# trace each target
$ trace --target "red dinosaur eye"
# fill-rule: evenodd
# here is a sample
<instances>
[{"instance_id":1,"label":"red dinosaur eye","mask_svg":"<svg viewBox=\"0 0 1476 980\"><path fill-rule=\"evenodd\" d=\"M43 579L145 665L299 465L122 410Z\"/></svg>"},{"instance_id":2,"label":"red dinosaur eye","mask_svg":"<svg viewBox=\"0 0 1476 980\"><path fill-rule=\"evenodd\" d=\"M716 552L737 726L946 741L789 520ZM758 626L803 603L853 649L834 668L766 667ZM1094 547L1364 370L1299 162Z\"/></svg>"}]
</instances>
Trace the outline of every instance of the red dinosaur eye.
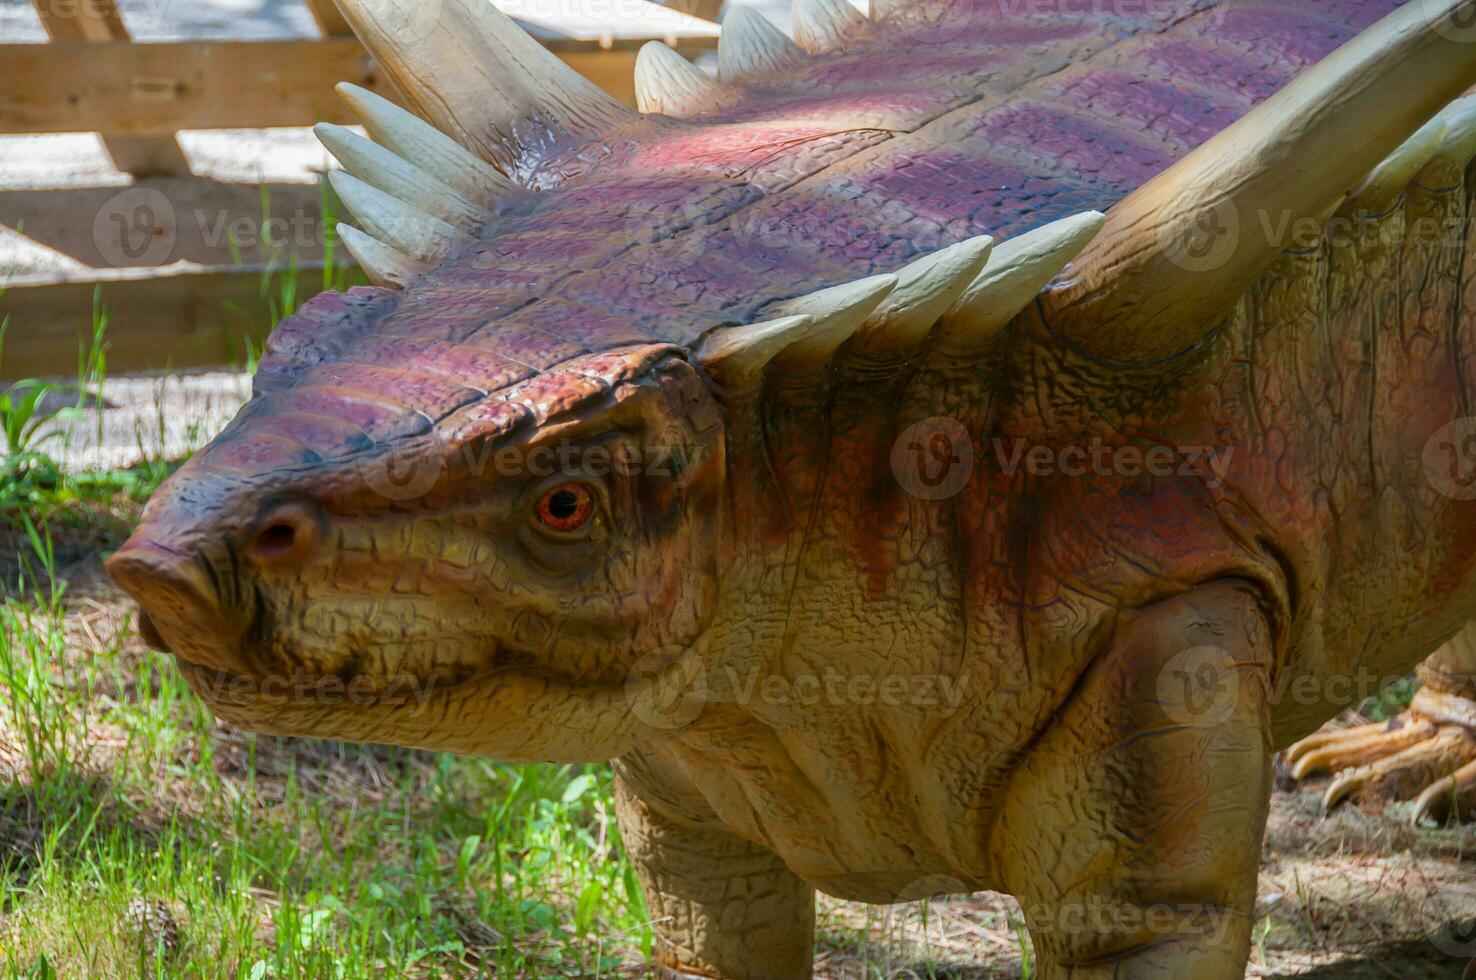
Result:
<instances>
[{"instance_id":1,"label":"red dinosaur eye","mask_svg":"<svg viewBox=\"0 0 1476 980\"><path fill-rule=\"evenodd\" d=\"M570 532L578 529L588 522L594 511L594 503L590 491L581 484L572 483L559 486L545 493L539 501L537 507L538 518L546 527L558 532Z\"/></svg>"}]
</instances>

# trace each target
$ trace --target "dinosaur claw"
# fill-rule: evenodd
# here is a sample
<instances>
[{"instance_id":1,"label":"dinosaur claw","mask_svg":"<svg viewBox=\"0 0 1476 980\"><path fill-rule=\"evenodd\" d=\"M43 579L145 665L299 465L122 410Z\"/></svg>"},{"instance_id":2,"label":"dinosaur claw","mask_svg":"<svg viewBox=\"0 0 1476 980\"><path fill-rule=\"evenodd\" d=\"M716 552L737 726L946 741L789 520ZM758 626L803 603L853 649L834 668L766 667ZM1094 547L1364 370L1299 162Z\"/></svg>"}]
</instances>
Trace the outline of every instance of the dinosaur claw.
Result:
<instances>
[{"instance_id":1,"label":"dinosaur claw","mask_svg":"<svg viewBox=\"0 0 1476 980\"><path fill-rule=\"evenodd\" d=\"M1300 759L1292 768L1292 777L1299 781L1319 772L1326 771L1329 767L1327 761L1327 753L1323 751L1316 751L1308 754Z\"/></svg>"},{"instance_id":2,"label":"dinosaur claw","mask_svg":"<svg viewBox=\"0 0 1476 980\"><path fill-rule=\"evenodd\" d=\"M1292 776L1299 781L1322 771L1334 774L1321 799L1327 811L1353 798L1368 803L1416 798L1415 821L1449 812L1453 804L1462 812L1476 811L1476 738L1462 725L1440 724L1411 710L1391 724L1382 723L1314 735L1288 749L1286 759L1293 763Z\"/></svg>"},{"instance_id":3,"label":"dinosaur claw","mask_svg":"<svg viewBox=\"0 0 1476 980\"><path fill-rule=\"evenodd\" d=\"M1412 823L1417 827L1427 820L1442 823L1451 819L1464 819L1476 812L1476 759L1459 768L1448 777L1440 779L1423 790L1415 802Z\"/></svg>"},{"instance_id":4,"label":"dinosaur claw","mask_svg":"<svg viewBox=\"0 0 1476 980\"><path fill-rule=\"evenodd\" d=\"M1294 764L1307 754L1352 737L1375 734L1389 730L1388 723L1381 722L1350 728L1318 732L1290 746L1284 753L1284 759L1289 764Z\"/></svg>"},{"instance_id":5,"label":"dinosaur claw","mask_svg":"<svg viewBox=\"0 0 1476 980\"><path fill-rule=\"evenodd\" d=\"M1361 789L1368 781L1368 775L1365 769L1361 768L1343 772L1336 776L1331 782L1323 797L1322 803L1324 810L1330 810Z\"/></svg>"},{"instance_id":6,"label":"dinosaur claw","mask_svg":"<svg viewBox=\"0 0 1476 980\"><path fill-rule=\"evenodd\" d=\"M1317 742L1308 747L1301 743L1288 750L1287 761L1294 761L1292 774L1298 781L1321 772L1338 773L1344 770L1364 766L1395 754L1434 735L1437 727L1427 720L1392 726L1384 723L1359 727L1313 737Z\"/></svg>"}]
</instances>

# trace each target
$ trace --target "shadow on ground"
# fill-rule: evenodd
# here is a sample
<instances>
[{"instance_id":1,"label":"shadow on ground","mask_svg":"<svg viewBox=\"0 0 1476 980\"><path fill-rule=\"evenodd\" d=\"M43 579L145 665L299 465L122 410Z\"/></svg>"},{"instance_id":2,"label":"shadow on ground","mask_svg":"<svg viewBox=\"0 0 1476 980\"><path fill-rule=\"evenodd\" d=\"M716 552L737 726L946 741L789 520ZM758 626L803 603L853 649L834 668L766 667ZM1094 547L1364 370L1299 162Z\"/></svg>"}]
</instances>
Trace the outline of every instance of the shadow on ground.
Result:
<instances>
[{"instance_id":1,"label":"shadow on ground","mask_svg":"<svg viewBox=\"0 0 1476 980\"><path fill-rule=\"evenodd\" d=\"M1358 956L1295 973L1267 973L1268 980L1397 980L1460 980L1476 974L1476 946L1476 919L1466 922L1453 924L1434 941L1402 941L1378 945ZM1440 947L1468 950L1466 956L1452 957ZM1468 961L1473 964L1469 972L1466 966Z\"/></svg>"}]
</instances>

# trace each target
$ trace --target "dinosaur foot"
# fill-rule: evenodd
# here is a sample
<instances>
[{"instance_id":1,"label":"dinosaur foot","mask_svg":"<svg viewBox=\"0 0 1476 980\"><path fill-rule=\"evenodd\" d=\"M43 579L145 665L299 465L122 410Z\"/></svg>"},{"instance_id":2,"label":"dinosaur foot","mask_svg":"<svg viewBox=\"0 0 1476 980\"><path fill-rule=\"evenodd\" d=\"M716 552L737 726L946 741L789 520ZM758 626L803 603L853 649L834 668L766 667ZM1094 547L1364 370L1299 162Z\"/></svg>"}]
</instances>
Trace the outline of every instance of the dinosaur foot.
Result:
<instances>
[{"instance_id":1,"label":"dinosaur foot","mask_svg":"<svg viewBox=\"0 0 1476 980\"><path fill-rule=\"evenodd\" d=\"M1285 758L1297 780L1326 771L1334 776L1325 793L1323 802L1328 809L1350 798L1372 807L1394 800L1416 799L1413 821L1476 818L1476 700L1426 689L1417 693L1408 711L1390 721L1338 731L1317 733L1288 748Z\"/></svg>"}]
</instances>

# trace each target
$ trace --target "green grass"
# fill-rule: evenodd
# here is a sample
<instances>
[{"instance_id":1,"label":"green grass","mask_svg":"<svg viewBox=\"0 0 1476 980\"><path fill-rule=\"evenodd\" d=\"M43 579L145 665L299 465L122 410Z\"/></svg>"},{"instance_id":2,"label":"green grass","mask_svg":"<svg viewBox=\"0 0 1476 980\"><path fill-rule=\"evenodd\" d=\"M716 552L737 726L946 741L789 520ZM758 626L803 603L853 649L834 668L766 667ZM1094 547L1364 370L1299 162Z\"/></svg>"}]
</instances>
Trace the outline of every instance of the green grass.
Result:
<instances>
[{"instance_id":1,"label":"green grass","mask_svg":"<svg viewBox=\"0 0 1476 980\"><path fill-rule=\"evenodd\" d=\"M621 958L638 962L650 942L644 911L613 824L606 767L505 766L477 759L304 740L261 738L220 728L180 679L170 659L139 648L120 617L105 613L79 636L75 604L39 596L0 605L0 741L14 747L0 762L15 771L0 783L0 975L302 977L607 975ZM171 953L128 928L126 910L135 899L160 901L180 925L179 947Z\"/></svg>"}]
</instances>

